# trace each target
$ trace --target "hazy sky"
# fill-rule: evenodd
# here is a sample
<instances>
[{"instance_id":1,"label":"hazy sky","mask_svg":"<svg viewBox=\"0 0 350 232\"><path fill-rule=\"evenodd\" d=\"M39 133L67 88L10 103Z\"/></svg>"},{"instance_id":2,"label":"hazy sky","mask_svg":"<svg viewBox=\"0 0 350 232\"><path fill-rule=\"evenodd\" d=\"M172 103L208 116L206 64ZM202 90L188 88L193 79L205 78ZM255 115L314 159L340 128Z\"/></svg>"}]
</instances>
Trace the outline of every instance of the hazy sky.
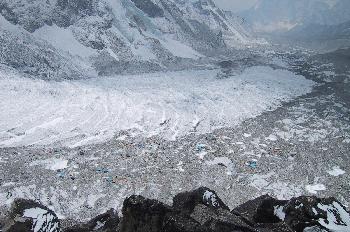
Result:
<instances>
[{"instance_id":1,"label":"hazy sky","mask_svg":"<svg viewBox=\"0 0 350 232\"><path fill-rule=\"evenodd\" d=\"M235 12L243 10L248 8L254 5L254 3L258 0L214 0L218 5L219 7L230 10Z\"/></svg>"}]
</instances>

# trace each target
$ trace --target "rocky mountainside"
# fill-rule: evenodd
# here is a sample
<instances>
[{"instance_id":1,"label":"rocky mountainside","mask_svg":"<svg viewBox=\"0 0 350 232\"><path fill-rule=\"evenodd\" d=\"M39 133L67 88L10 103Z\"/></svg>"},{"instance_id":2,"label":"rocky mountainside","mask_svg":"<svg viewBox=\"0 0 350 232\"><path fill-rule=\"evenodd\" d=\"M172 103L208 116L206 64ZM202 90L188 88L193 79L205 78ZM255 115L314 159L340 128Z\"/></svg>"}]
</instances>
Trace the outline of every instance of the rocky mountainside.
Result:
<instances>
[{"instance_id":1,"label":"rocky mountainside","mask_svg":"<svg viewBox=\"0 0 350 232\"><path fill-rule=\"evenodd\" d=\"M192 64L198 64L202 58L214 51L235 47L239 47L250 42L249 36L232 18L228 19L224 12L215 6L211 0L119 0L81 0L77 1L69 0L1 0L0 8L0 63L44 79L76 79L99 75L109 75L117 73L143 72L161 70L181 69L189 66L189 59L193 60Z\"/></svg>"},{"instance_id":2,"label":"rocky mountainside","mask_svg":"<svg viewBox=\"0 0 350 232\"><path fill-rule=\"evenodd\" d=\"M117 213L112 209L86 222L70 226L64 226L55 213L47 207L30 200L18 199L14 202L8 216L3 222L3 232L18 231L47 231L56 232L60 231L71 232L87 232L91 231L108 232L116 231L123 232L247 232L323 232L331 231L340 232L350 231L350 215L346 208L333 198L320 199L316 197L308 197L304 196L288 200L278 200L266 195L247 202L237 207L231 211L214 191L203 187L192 191L181 193L174 197L172 206L166 205L156 200L147 199L141 196L131 196L124 201L122 212L123 217L119 218Z\"/></svg>"}]
</instances>

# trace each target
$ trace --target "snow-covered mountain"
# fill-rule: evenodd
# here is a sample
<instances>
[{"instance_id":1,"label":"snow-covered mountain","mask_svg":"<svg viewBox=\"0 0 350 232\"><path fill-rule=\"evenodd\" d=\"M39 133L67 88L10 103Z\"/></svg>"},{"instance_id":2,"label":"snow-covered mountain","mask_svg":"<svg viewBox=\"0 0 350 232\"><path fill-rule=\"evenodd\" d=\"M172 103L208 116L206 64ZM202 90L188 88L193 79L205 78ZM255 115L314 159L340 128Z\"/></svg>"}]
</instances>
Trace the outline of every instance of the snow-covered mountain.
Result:
<instances>
[{"instance_id":1,"label":"snow-covered mountain","mask_svg":"<svg viewBox=\"0 0 350 232\"><path fill-rule=\"evenodd\" d=\"M30 0L1 0L0 5L0 63L30 74L38 76L44 79L77 79L89 76L104 75L125 73L175 69L189 66L188 59L196 61L214 51L231 47L241 46L250 42L249 36L235 19L228 18L223 11L216 7L212 0Z\"/></svg>"},{"instance_id":2,"label":"snow-covered mountain","mask_svg":"<svg viewBox=\"0 0 350 232\"><path fill-rule=\"evenodd\" d=\"M312 24L317 25L338 25L350 20L350 0L259 0L255 6L244 12L242 12L242 16L250 23L255 31L260 32L264 32L287 31L299 26L303 26Z\"/></svg>"}]
</instances>

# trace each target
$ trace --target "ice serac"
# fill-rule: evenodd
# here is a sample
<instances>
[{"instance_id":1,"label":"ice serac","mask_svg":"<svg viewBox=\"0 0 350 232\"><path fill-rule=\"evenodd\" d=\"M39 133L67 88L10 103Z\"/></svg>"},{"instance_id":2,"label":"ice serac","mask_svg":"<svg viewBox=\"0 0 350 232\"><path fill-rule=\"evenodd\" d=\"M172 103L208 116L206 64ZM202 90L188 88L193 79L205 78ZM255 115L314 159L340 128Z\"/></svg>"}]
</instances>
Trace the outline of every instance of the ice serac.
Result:
<instances>
[{"instance_id":1,"label":"ice serac","mask_svg":"<svg viewBox=\"0 0 350 232\"><path fill-rule=\"evenodd\" d=\"M122 0L118 1L110 0L34 0L29 2L24 0L3 0L0 4L0 40L2 45L0 49L0 63L10 66L26 73L46 79L79 79L91 76L123 73L153 71L168 69L179 69L188 64L187 59L197 60L214 50L245 45L250 42L249 34L231 19L210 0Z\"/></svg>"}]
</instances>

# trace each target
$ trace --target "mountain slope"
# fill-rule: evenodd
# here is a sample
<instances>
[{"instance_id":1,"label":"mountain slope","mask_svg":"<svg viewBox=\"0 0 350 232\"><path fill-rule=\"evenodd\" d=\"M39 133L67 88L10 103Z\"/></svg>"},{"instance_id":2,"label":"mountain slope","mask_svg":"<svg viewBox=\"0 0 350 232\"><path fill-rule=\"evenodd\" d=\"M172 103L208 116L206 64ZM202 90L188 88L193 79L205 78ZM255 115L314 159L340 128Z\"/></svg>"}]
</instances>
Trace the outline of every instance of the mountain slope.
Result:
<instances>
[{"instance_id":1,"label":"mountain slope","mask_svg":"<svg viewBox=\"0 0 350 232\"><path fill-rule=\"evenodd\" d=\"M79 79L87 76L106 75L117 73L143 72L167 69L180 69L188 65L188 58L195 61L213 51L234 47L241 46L250 42L249 36L242 27L237 27L233 20L228 20L224 12L217 8L211 0L122 0L118 1L110 0L34 0L30 1L20 0L3 0L0 4L0 41L3 45L0 49L0 63L13 67L27 73L46 79Z\"/></svg>"}]
</instances>

